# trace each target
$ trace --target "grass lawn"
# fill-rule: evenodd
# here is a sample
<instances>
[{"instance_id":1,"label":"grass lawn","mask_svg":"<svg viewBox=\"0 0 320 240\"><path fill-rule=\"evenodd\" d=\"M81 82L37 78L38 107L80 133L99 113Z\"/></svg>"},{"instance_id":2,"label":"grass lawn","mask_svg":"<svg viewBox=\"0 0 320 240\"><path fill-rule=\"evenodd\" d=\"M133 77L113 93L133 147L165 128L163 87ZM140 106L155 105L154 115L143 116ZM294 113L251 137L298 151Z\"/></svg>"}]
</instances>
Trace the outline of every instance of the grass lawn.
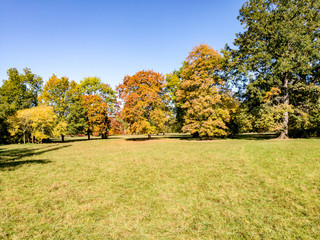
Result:
<instances>
[{"instance_id":1,"label":"grass lawn","mask_svg":"<svg viewBox=\"0 0 320 240\"><path fill-rule=\"evenodd\" d=\"M107 140L94 139L90 141L74 141L36 145L14 145L0 146L0 239L320 239L320 139L298 139L285 141L273 140L250 140L242 139L203 141L173 138L159 138L148 141L135 141L119 137L115 137Z\"/></svg>"}]
</instances>

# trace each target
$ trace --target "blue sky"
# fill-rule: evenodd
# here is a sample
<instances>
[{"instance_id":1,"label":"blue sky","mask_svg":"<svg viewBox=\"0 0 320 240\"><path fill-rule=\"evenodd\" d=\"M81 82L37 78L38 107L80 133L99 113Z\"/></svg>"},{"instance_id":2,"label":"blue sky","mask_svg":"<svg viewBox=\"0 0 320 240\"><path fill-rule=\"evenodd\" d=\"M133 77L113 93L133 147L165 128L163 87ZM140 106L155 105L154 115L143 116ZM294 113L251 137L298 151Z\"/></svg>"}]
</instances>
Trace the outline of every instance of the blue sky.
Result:
<instances>
[{"instance_id":1,"label":"blue sky","mask_svg":"<svg viewBox=\"0 0 320 240\"><path fill-rule=\"evenodd\" d=\"M0 79L7 79L6 71L12 67L16 67L20 72L25 67L31 68L32 72L42 77L45 83L54 72L58 77L65 76L78 82L87 76L99 76L103 82L108 83L113 87L119 84L125 75L131 75L143 69L156 71L165 74L179 68L182 62L194 46L203 43L207 44L218 50L222 49L226 43L232 44L235 34L244 30L237 19L238 12L245 0L192 0L173 0L169 1L163 0L85 0L0 0Z\"/></svg>"}]
</instances>

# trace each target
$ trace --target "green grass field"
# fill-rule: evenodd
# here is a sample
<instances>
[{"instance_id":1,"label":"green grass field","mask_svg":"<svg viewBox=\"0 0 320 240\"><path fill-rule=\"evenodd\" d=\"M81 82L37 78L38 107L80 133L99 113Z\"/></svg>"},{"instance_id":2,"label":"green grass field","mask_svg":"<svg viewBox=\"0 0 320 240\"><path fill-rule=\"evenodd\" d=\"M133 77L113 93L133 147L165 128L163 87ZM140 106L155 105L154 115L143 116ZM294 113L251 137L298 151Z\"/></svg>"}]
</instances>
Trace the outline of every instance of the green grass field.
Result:
<instances>
[{"instance_id":1,"label":"green grass field","mask_svg":"<svg viewBox=\"0 0 320 240\"><path fill-rule=\"evenodd\" d=\"M161 138L145 141L116 137L106 140L94 139L90 141L74 141L36 145L14 145L0 146L0 239L320 239L320 139L298 139L285 141L273 140L248 140L244 139L201 141L175 138Z\"/></svg>"}]
</instances>

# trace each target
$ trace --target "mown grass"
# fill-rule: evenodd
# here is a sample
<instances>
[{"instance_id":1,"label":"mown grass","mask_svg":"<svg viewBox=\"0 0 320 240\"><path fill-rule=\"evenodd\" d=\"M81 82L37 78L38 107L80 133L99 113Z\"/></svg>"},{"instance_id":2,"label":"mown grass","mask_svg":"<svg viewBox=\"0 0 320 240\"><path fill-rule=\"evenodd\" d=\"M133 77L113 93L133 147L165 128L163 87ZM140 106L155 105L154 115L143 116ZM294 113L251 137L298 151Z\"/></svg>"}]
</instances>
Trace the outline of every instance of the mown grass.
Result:
<instances>
[{"instance_id":1,"label":"mown grass","mask_svg":"<svg viewBox=\"0 0 320 240\"><path fill-rule=\"evenodd\" d=\"M148 141L130 141L119 137L114 139L85 141L75 141L37 145L16 145L0 146L0 239L320 239L320 140L310 139L281 141L277 140L228 140L198 141L175 139L159 139Z\"/></svg>"}]
</instances>

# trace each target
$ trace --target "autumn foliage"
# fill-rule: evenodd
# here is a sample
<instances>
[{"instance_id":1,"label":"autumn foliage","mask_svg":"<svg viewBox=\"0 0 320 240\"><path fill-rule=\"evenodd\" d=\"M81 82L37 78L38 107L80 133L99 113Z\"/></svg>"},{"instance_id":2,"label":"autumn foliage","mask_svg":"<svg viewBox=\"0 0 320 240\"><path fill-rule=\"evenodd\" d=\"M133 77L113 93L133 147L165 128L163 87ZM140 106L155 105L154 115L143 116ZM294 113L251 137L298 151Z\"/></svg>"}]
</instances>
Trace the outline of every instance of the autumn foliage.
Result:
<instances>
[{"instance_id":1,"label":"autumn foliage","mask_svg":"<svg viewBox=\"0 0 320 240\"><path fill-rule=\"evenodd\" d=\"M125 76L122 83L116 88L119 92L119 96L123 101L122 118L127 124L127 133L147 134L158 133L164 131L164 126L167 120L166 111L166 96L164 91L165 85L165 79L163 75L152 71L147 71L143 70L132 76Z\"/></svg>"},{"instance_id":2,"label":"autumn foliage","mask_svg":"<svg viewBox=\"0 0 320 240\"><path fill-rule=\"evenodd\" d=\"M181 73L181 81L179 89L177 91L177 101L185 111L183 131L204 137L219 137L226 136L228 132L227 124L230 119L230 112L234 107L234 103L224 81L219 76L218 72L220 69L220 54L207 45L202 44L192 49L184 62Z\"/></svg>"}]
</instances>

